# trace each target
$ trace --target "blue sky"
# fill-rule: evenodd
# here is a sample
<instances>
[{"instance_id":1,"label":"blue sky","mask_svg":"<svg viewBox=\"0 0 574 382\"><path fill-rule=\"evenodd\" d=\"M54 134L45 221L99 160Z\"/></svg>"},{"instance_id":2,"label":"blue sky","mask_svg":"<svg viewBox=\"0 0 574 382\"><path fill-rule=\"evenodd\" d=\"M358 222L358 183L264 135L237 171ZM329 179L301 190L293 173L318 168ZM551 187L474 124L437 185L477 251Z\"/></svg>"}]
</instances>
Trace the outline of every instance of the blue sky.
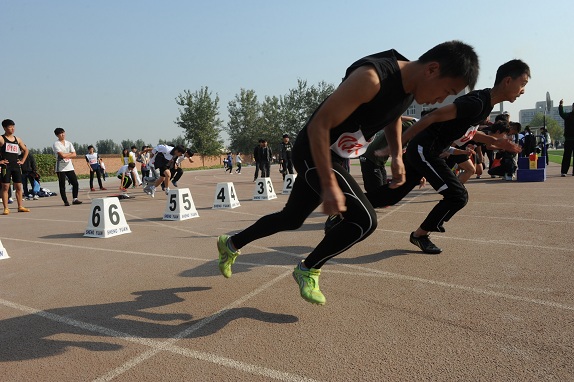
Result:
<instances>
[{"instance_id":1,"label":"blue sky","mask_svg":"<svg viewBox=\"0 0 574 382\"><path fill-rule=\"evenodd\" d=\"M510 59L521 58L531 66L532 77L525 94L513 104L505 103L505 108L516 121L519 109L532 108L549 91L556 105L561 97L569 106L574 100L572 4L563 0L549 2L547 8L533 7L530 2L484 0L479 2L455 1L428 2L348 1L275 1L269 0L217 1L37 0L0 0L0 45L3 49L0 64L0 119L10 118L16 121L16 132L30 147L41 148L53 144L55 127L64 127L68 140L92 144L101 139L142 139L154 145L160 139L171 139L183 133L174 122L180 114L174 98L187 89L194 91L205 85L220 98L221 118L227 121L227 104L242 88L254 90L261 101L265 95L283 95L301 79L313 84L323 81L338 84L347 66L360 57L393 47L413 61L431 47L443 41L458 39L473 45L481 58L481 71L477 88L491 87L497 67Z\"/></svg>"}]
</instances>

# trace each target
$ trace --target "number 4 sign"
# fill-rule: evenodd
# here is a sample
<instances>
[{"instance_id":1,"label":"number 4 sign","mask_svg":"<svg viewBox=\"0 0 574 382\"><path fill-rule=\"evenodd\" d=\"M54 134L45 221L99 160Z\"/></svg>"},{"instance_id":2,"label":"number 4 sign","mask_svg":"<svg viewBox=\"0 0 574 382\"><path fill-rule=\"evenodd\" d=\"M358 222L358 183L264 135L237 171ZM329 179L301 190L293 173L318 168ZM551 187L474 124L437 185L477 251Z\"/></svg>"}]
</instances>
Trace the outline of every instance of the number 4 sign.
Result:
<instances>
[{"instance_id":1,"label":"number 4 sign","mask_svg":"<svg viewBox=\"0 0 574 382\"><path fill-rule=\"evenodd\" d=\"M187 188L170 190L168 194L163 220L179 221L194 218L199 216L193 201L190 190Z\"/></svg>"},{"instance_id":2,"label":"number 4 sign","mask_svg":"<svg viewBox=\"0 0 574 382\"><path fill-rule=\"evenodd\" d=\"M215 190L215 194L213 206L213 209L230 208L235 208L240 206L240 204L237 196L232 182L227 182L223 183L218 183Z\"/></svg>"},{"instance_id":3,"label":"number 4 sign","mask_svg":"<svg viewBox=\"0 0 574 382\"><path fill-rule=\"evenodd\" d=\"M91 210L86 230L84 236L89 237L106 238L123 234L132 233L127 223L120 203L118 197L110 197L108 198L101 198L93 199L91 205Z\"/></svg>"}]
</instances>

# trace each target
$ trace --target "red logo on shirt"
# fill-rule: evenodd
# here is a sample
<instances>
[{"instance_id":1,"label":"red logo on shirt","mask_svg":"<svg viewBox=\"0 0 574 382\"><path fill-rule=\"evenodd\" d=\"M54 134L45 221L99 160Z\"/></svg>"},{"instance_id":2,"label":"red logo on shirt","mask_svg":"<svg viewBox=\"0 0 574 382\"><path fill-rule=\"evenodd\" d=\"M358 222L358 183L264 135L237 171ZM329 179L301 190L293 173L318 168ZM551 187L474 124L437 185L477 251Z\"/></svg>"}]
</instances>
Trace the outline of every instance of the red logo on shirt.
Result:
<instances>
[{"instance_id":1,"label":"red logo on shirt","mask_svg":"<svg viewBox=\"0 0 574 382\"><path fill-rule=\"evenodd\" d=\"M339 149L343 150L350 154L350 153L355 152L355 155L359 155L359 151L364 145L360 143L359 142L356 137L355 137L351 135L344 135L339 139L338 144Z\"/></svg>"}]
</instances>

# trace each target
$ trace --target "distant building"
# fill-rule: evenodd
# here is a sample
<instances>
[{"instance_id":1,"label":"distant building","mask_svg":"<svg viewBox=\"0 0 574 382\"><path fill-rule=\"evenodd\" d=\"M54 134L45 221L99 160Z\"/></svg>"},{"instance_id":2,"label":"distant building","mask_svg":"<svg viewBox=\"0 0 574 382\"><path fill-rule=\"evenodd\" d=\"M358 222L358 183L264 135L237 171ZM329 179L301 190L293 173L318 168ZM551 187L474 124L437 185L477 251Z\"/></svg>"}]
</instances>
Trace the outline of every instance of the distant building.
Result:
<instances>
[{"instance_id":1,"label":"distant building","mask_svg":"<svg viewBox=\"0 0 574 382\"><path fill-rule=\"evenodd\" d=\"M523 126L531 124L530 123L537 113L544 114L546 106L546 101L537 101L534 109L524 109L519 111L519 121ZM564 129L564 120L560 117L559 113L558 108L553 106L553 101L551 101L551 107L550 112L547 112L547 116L557 121L560 126ZM564 105L564 112L569 112L573 110L571 105L568 106Z\"/></svg>"}]
</instances>

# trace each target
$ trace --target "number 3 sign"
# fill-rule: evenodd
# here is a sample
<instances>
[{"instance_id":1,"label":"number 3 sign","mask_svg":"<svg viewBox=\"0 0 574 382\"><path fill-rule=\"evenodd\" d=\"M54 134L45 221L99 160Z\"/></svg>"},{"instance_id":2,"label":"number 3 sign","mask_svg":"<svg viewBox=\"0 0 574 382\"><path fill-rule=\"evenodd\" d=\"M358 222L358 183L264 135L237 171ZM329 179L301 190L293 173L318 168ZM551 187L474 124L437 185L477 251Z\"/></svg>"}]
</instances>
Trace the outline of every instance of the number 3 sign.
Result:
<instances>
[{"instance_id":1,"label":"number 3 sign","mask_svg":"<svg viewBox=\"0 0 574 382\"><path fill-rule=\"evenodd\" d=\"M90 214L84 236L89 237L106 238L123 234L132 233L127 223L120 203L118 197L111 197L109 198L103 198L93 199L91 205Z\"/></svg>"}]
</instances>

